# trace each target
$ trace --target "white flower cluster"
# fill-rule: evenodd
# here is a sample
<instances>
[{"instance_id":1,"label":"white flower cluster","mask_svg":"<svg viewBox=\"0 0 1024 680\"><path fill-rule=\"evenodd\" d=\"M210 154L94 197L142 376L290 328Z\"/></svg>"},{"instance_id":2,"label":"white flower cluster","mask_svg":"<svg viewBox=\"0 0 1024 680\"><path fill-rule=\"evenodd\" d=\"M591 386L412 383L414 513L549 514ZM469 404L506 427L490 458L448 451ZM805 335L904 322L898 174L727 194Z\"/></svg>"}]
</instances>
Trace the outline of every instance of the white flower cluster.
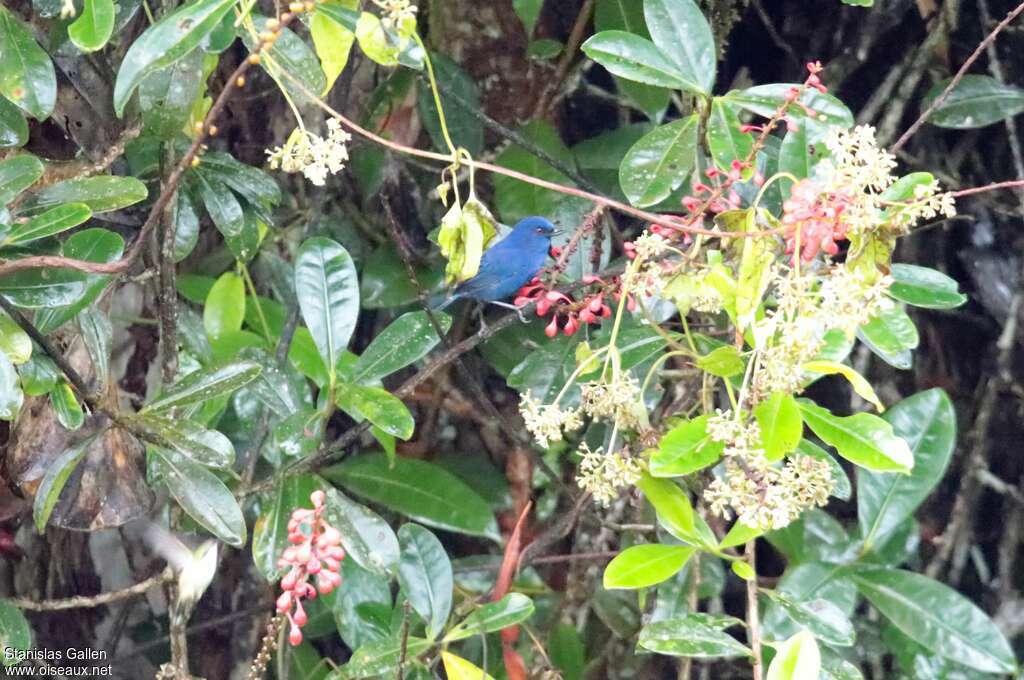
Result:
<instances>
[{"instance_id":1,"label":"white flower cluster","mask_svg":"<svg viewBox=\"0 0 1024 680\"><path fill-rule=\"evenodd\" d=\"M703 495L714 513L726 518L732 510L743 525L767 531L781 529L799 517L807 509L826 504L834 483L828 463L810 456L794 455L780 467L771 467L764 459L741 465L739 461L727 461L724 477L713 480Z\"/></svg>"},{"instance_id":2,"label":"white flower cluster","mask_svg":"<svg viewBox=\"0 0 1024 680\"><path fill-rule=\"evenodd\" d=\"M824 278L820 290L820 307L822 320L826 328L840 328L850 336L855 332L858 326L869 321L880 312L893 306L893 301L886 295L893 281L890 275L878 275L873 282L868 282L861 271L853 271L842 265L832 268L828 276Z\"/></svg>"},{"instance_id":3,"label":"white flower cluster","mask_svg":"<svg viewBox=\"0 0 1024 680\"><path fill-rule=\"evenodd\" d=\"M642 407L639 383L631 374L619 370L611 382L598 381L581 384L581 406L586 413L596 419L608 419L618 427L624 429L635 429L640 423L639 411Z\"/></svg>"},{"instance_id":4,"label":"white flower cluster","mask_svg":"<svg viewBox=\"0 0 1024 680\"><path fill-rule=\"evenodd\" d=\"M561 441L563 437L563 429L570 431L580 428L582 423L578 410L572 409L562 409L557 404L542 404L527 392L521 395L519 409L528 430L534 437L538 445L543 448L547 448L551 442Z\"/></svg>"},{"instance_id":5,"label":"white flower cluster","mask_svg":"<svg viewBox=\"0 0 1024 680\"><path fill-rule=\"evenodd\" d=\"M381 21L385 29L394 29L405 30L415 26L416 14L419 9L408 0L374 0L376 5L382 9L384 15Z\"/></svg>"},{"instance_id":6,"label":"white flower cluster","mask_svg":"<svg viewBox=\"0 0 1024 680\"><path fill-rule=\"evenodd\" d=\"M861 125L847 130L837 126L831 128L824 142L832 157L822 162L822 169L832 186L882 192L894 182L892 172L896 166L896 158L886 150L879 147L875 137L875 128L868 125Z\"/></svg>"},{"instance_id":7,"label":"white flower cluster","mask_svg":"<svg viewBox=\"0 0 1024 680\"><path fill-rule=\"evenodd\" d=\"M723 412L717 409L715 415L708 417L706 428L708 436L714 441L726 444L723 454L726 458L739 458L751 461L764 458L760 428L757 422L751 419L737 419L731 410Z\"/></svg>"},{"instance_id":8,"label":"white flower cluster","mask_svg":"<svg viewBox=\"0 0 1024 680\"><path fill-rule=\"evenodd\" d=\"M349 158L347 144L351 139L351 135L341 128L340 122L332 118L327 121L328 135L325 139L303 129L294 132L285 146L266 151L271 169L279 169L289 173L301 173L314 185L323 186L328 175L340 172Z\"/></svg>"},{"instance_id":9,"label":"white flower cluster","mask_svg":"<svg viewBox=\"0 0 1024 680\"><path fill-rule=\"evenodd\" d=\"M602 446L592 452L584 442L578 447L582 458L579 467L577 483L584 491L590 492L597 503L606 507L621 494L622 490L633 485L639 480L645 469L644 462L638 458L628 457L618 452L604 453Z\"/></svg>"}]
</instances>

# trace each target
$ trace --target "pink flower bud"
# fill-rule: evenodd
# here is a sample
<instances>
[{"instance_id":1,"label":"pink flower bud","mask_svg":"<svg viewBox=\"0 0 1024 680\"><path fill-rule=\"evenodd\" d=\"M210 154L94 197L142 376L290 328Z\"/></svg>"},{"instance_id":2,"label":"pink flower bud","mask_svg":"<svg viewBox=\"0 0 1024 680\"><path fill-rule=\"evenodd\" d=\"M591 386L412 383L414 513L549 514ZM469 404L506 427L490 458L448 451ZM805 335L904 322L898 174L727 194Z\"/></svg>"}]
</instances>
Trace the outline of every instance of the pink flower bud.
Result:
<instances>
[{"instance_id":1,"label":"pink flower bud","mask_svg":"<svg viewBox=\"0 0 1024 680\"><path fill-rule=\"evenodd\" d=\"M301 644L303 638L302 633L299 627L293 625L290 630L289 635L289 643L293 646L297 646Z\"/></svg>"},{"instance_id":2,"label":"pink flower bud","mask_svg":"<svg viewBox=\"0 0 1024 680\"><path fill-rule=\"evenodd\" d=\"M319 489L311 493L310 499L314 506L314 507L318 508L323 506L326 500L326 495L324 491Z\"/></svg>"},{"instance_id":3,"label":"pink flower bud","mask_svg":"<svg viewBox=\"0 0 1024 680\"><path fill-rule=\"evenodd\" d=\"M285 613L290 609L292 601L292 593L287 591L280 595L276 602L276 609L278 613Z\"/></svg>"},{"instance_id":4,"label":"pink flower bud","mask_svg":"<svg viewBox=\"0 0 1024 680\"><path fill-rule=\"evenodd\" d=\"M319 559L313 557L307 564L306 569L309 574L317 574L321 571L322 565Z\"/></svg>"},{"instance_id":5,"label":"pink flower bud","mask_svg":"<svg viewBox=\"0 0 1024 680\"><path fill-rule=\"evenodd\" d=\"M304 626L308 621L308 616L305 611L300 602L296 603L294 614L292 618L293 623L298 626Z\"/></svg>"},{"instance_id":6,"label":"pink flower bud","mask_svg":"<svg viewBox=\"0 0 1024 680\"><path fill-rule=\"evenodd\" d=\"M557 314L552 316L552 318L548 325L545 328L545 335L550 338L552 338L556 336L558 332L558 318Z\"/></svg>"}]
</instances>

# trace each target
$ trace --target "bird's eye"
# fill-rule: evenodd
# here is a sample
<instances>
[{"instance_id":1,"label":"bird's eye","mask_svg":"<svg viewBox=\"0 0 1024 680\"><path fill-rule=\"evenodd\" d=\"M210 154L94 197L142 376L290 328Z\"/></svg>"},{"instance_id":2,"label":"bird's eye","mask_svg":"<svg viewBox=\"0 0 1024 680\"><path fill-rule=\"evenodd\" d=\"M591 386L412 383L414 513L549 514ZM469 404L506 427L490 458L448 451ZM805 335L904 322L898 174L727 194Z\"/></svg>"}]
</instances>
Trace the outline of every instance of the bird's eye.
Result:
<instances>
[{"instance_id":1,"label":"bird's eye","mask_svg":"<svg viewBox=\"0 0 1024 680\"><path fill-rule=\"evenodd\" d=\"M535 231L539 234L543 232L543 229L538 227Z\"/></svg>"}]
</instances>

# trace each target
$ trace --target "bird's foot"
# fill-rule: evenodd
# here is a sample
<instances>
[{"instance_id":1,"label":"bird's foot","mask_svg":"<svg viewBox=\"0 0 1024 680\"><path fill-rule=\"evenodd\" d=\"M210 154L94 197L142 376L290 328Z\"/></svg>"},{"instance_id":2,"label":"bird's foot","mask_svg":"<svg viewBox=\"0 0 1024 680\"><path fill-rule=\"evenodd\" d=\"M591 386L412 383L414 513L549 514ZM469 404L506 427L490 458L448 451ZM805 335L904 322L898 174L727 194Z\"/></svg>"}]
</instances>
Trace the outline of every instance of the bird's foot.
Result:
<instances>
[{"instance_id":1,"label":"bird's foot","mask_svg":"<svg viewBox=\"0 0 1024 680\"><path fill-rule=\"evenodd\" d=\"M525 323L529 323L529 321L526 317L523 312L522 307L498 301L490 301L490 304L492 304L506 308L515 311L519 318L521 322Z\"/></svg>"}]
</instances>

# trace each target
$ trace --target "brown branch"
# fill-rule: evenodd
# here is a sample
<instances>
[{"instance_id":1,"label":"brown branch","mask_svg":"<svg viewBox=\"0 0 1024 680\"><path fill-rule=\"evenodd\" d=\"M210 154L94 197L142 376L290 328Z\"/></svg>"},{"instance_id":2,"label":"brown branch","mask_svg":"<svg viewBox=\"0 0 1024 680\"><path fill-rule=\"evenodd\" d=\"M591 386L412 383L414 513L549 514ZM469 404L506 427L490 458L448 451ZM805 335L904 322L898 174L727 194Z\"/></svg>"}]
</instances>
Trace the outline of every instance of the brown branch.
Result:
<instances>
[{"instance_id":1,"label":"brown branch","mask_svg":"<svg viewBox=\"0 0 1024 680\"><path fill-rule=\"evenodd\" d=\"M899 151L906 143L920 128L931 114L941 106L966 74L969 69L1002 30L1008 26L1014 19L1024 11L1024 1L1007 14L1005 18L982 40L960 68L946 87L941 93L906 131L900 137L891 148L892 153Z\"/></svg>"},{"instance_id":2,"label":"brown branch","mask_svg":"<svg viewBox=\"0 0 1024 680\"><path fill-rule=\"evenodd\" d=\"M753 668L753 680L761 680L763 673L761 653L761 636L758 607L758 585L756 576L746 582L747 606L747 620L749 641L753 656L752 662ZM756 539L746 542L745 551L746 560L752 571L756 574Z\"/></svg>"},{"instance_id":3,"label":"brown branch","mask_svg":"<svg viewBox=\"0 0 1024 680\"><path fill-rule=\"evenodd\" d=\"M531 118L536 119L545 117L549 108L554 100L554 96L565 79L577 51L583 39L586 29L594 10L595 0L584 0L571 30L561 57L549 86L544 88L534 108Z\"/></svg>"},{"instance_id":4,"label":"brown branch","mask_svg":"<svg viewBox=\"0 0 1024 680\"><path fill-rule=\"evenodd\" d=\"M92 596L76 596L64 599L37 601L21 598L4 598L6 602L24 610L35 611L55 611L79 608L94 608L144 594L153 588L174 581L172 572L166 571L157 575L124 589Z\"/></svg>"}]
</instances>

